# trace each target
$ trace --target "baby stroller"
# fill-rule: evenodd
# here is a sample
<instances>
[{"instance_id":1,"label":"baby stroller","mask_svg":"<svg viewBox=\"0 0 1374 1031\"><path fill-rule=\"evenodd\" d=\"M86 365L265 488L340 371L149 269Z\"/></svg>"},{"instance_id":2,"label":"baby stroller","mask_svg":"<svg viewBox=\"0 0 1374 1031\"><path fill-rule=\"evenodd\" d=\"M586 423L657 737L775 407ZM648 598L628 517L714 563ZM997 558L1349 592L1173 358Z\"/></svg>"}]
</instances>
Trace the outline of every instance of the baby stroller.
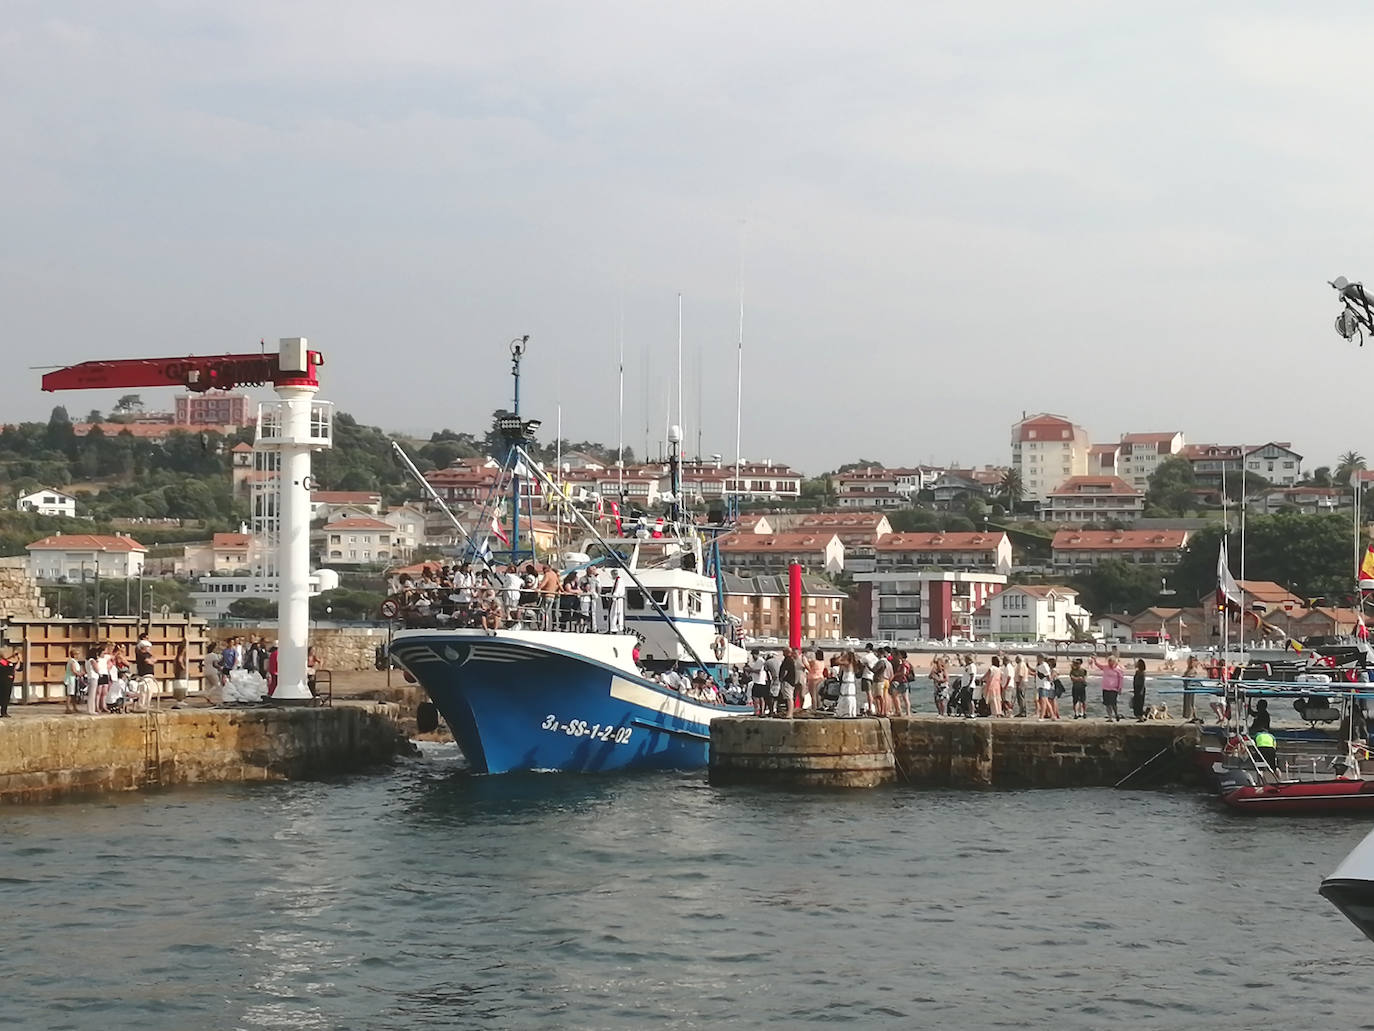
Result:
<instances>
[{"instance_id":1,"label":"baby stroller","mask_svg":"<svg viewBox=\"0 0 1374 1031\"><path fill-rule=\"evenodd\" d=\"M832 678L828 678L819 685L817 692L817 696L813 701L813 709L818 712L833 712L837 707L841 692L841 685L839 680Z\"/></svg>"}]
</instances>

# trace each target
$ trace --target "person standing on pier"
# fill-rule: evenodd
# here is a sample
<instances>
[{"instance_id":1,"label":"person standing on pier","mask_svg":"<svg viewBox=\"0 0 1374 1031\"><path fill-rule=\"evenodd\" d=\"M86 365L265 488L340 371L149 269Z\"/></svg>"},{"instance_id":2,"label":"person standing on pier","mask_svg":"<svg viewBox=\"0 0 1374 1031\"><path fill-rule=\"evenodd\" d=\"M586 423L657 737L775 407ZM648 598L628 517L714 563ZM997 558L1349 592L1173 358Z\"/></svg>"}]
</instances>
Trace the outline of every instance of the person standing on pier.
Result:
<instances>
[{"instance_id":1,"label":"person standing on pier","mask_svg":"<svg viewBox=\"0 0 1374 1031\"><path fill-rule=\"evenodd\" d=\"M1044 655L1037 655L1034 670L1035 684L1036 718L1042 720L1045 716L1045 708L1046 690L1049 685L1049 667Z\"/></svg>"},{"instance_id":2,"label":"person standing on pier","mask_svg":"<svg viewBox=\"0 0 1374 1031\"><path fill-rule=\"evenodd\" d=\"M911 716L910 690L915 674L906 652L900 650L893 653L894 675L890 685L890 695L892 703L892 715Z\"/></svg>"},{"instance_id":3,"label":"person standing on pier","mask_svg":"<svg viewBox=\"0 0 1374 1031\"><path fill-rule=\"evenodd\" d=\"M964 667L964 675L960 701L960 714L966 718L974 718L976 714L976 704L975 699L980 673L974 653L966 653Z\"/></svg>"},{"instance_id":4,"label":"person standing on pier","mask_svg":"<svg viewBox=\"0 0 1374 1031\"><path fill-rule=\"evenodd\" d=\"M929 675L932 684L933 700L938 715L943 716L947 715L947 710L950 693L948 678L948 661L945 655L940 655L933 660Z\"/></svg>"},{"instance_id":5,"label":"person standing on pier","mask_svg":"<svg viewBox=\"0 0 1374 1031\"><path fill-rule=\"evenodd\" d=\"M1136 718L1137 722L1145 722L1146 662L1142 659L1138 659L1133 677L1132 711Z\"/></svg>"},{"instance_id":6,"label":"person standing on pier","mask_svg":"<svg viewBox=\"0 0 1374 1031\"><path fill-rule=\"evenodd\" d=\"M750 658L746 668L750 677L750 696L755 716L764 716L769 696L766 664L758 650L754 649L750 654Z\"/></svg>"},{"instance_id":7,"label":"person standing on pier","mask_svg":"<svg viewBox=\"0 0 1374 1031\"><path fill-rule=\"evenodd\" d=\"M23 663L18 660L16 651L11 650L6 656L0 659L0 717L8 717L8 709L13 691L16 675L23 667Z\"/></svg>"},{"instance_id":8,"label":"person standing on pier","mask_svg":"<svg viewBox=\"0 0 1374 1031\"><path fill-rule=\"evenodd\" d=\"M856 676L855 670L861 663L853 651L847 651L837 656L832 672L840 682L840 692L835 712L837 717L857 717L858 713Z\"/></svg>"},{"instance_id":9,"label":"person standing on pier","mask_svg":"<svg viewBox=\"0 0 1374 1031\"><path fill-rule=\"evenodd\" d=\"M1017 654L1014 661L1012 670L1015 704L1015 715L1021 719L1027 716L1026 702L1026 682L1029 676L1029 668L1023 655Z\"/></svg>"},{"instance_id":10,"label":"person standing on pier","mask_svg":"<svg viewBox=\"0 0 1374 1031\"><path fill-rule=\"evenodd\" d=\"M818 647L808 665L807 676L807 693L809 700L803 698L804 708L819 709L821 688L827 676L828 668L823 650Z\"/></svg>"},{"instance_id":11,"label":"person standing on pier","mask_svg":"<svg viewBox=\"0 0 1374 1031\"><path fill-rule=\"evenodd\" d=\"M988 715L994 717L1001 717L1003 713L1002 706L1002 682L1003 672L999 656L995 654L990 659L990 667L985 677L983 694L988 710Z\"/></svg>"},{"instance_id":12,"label":"person standing on pier","mask_svg":"<svg viewBox=\"0 0 1374 1031\"><path fill-rule=\"evenodd\" d=\"M1105 663L1100 658L1094 657L1094 664L1101 672L1101 686L1103 703L1108 721L1120 721L1121 717L1118 708L1118 704L1124 678L1124 671L1119 664L1116 654L1110 654Z\"/></svg>"},{"instance_id":13,"label":"person standing on pier","mask_svg":"<svg viewBox=\"0 0 1374 1031\"><path fill-rule=\"evenodd\" d=\"M1087 673L1081 657L1075 657L1072 661L1069 673L1072 696L1072 707L1074 720L1086 718L1086 695Z\"/></svg>"}]
</instances>

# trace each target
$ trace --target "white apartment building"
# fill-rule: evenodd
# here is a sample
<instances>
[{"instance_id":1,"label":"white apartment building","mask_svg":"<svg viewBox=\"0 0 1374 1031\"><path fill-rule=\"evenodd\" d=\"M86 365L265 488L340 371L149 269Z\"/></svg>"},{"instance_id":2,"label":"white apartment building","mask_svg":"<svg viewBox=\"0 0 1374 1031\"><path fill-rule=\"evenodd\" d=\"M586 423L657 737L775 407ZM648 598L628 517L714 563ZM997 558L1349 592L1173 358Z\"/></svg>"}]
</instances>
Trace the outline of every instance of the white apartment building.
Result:
<instances>
[{"instance_id":1,"label":"white apartment building","mask_svg":"<svg viewBox=\"0 0 1374 1031\"><path fill-rule=\"evenodd\" d=\"M1290 487L1296 484L1302 477L1302 465L1303 457L1284 444L1275 442L1271 442L1247 450L1244 461L1246 472L1262 476L1275 486Z\"/></svg>"},{"instance_id":2,"label":"white apartment building","mask_svg":"<svg viewBox=\"0 0 1374 1031\"><path fill-rule=\"evenodd\" d=\"M323 543L319 556L321 565L338 566L383 564L390 563L395 557L396 528L388 522L365 516L345 516L326 523L323 529Z\"/></svg>"},{"instance_id":3,"label":"white apartment building","mask_svg":"<svg viewBox=\"0 0 1374 1031\"><path fill-rule=\"evenodd\" d=\"M1087 431L1063 417L1046 412L1022 419L1012 427L1011 437L1012 453L1011 467L1020 475L1023 500L1040 502L1071 477L1087 475L1090 447Z\"/></svg>"},{"instance_id":4,"label":"white apartment building","mask_svg":"<svg viewBox=\"0 0 1374 1031\"><path fill-rule=\"evenodd\" d=\"M1091 632L1092 614L1077 603L1077 592L1071 587L1055 585L1017 585L1007 587L989 598L973 615L973 632L976 637L1002 641L1072 641L1077 636Z\"/></svg>"}]
</instances>

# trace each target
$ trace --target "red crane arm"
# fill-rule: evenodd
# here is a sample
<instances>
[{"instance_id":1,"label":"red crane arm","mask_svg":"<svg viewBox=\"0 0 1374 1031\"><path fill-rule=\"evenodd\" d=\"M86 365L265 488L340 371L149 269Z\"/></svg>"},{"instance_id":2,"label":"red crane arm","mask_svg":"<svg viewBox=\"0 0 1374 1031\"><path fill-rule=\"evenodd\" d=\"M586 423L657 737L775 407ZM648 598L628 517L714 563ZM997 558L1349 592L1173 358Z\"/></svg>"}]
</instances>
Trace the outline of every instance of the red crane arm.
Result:
<instances>
[{"instance_id":1,"label":"red crane arm","mask_svg":"<svg viewBox=\"0 0 1374 1031\"><path fill-rule=\"evenodd\" d=\"M308 351L307 370L283 372L280 367L280 355L272 353L228 354L219 356L89 361L47 373L42 376L42 390L47 391L86 389L118 389L165 386L179 386L194 392L267 384L278 385L285 383L318 386L316 368L324 363L319 351Z\"/></svg>"}]
</instances>

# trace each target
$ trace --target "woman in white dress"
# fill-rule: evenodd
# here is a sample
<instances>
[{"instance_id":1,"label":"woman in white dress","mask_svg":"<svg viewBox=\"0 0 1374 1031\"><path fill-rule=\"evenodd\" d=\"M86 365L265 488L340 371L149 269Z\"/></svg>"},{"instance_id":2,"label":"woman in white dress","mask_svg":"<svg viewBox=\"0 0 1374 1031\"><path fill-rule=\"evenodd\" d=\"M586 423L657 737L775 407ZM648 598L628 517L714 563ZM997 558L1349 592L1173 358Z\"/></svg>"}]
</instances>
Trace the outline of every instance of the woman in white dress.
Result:
<instances>
[{"instance_id":1,"label":"woman in white dress","mask_svg":"<svg viewBox=\"0 0 1374 1031\"><path fill-rule=\"evenodd\" d=\"M833 672L840 682L840 693L835 714L840 717L857 717L858 713L856 669L860 664L858 658L851 650L843 653L837 657Z\"/></svg>"}]
</instances>

